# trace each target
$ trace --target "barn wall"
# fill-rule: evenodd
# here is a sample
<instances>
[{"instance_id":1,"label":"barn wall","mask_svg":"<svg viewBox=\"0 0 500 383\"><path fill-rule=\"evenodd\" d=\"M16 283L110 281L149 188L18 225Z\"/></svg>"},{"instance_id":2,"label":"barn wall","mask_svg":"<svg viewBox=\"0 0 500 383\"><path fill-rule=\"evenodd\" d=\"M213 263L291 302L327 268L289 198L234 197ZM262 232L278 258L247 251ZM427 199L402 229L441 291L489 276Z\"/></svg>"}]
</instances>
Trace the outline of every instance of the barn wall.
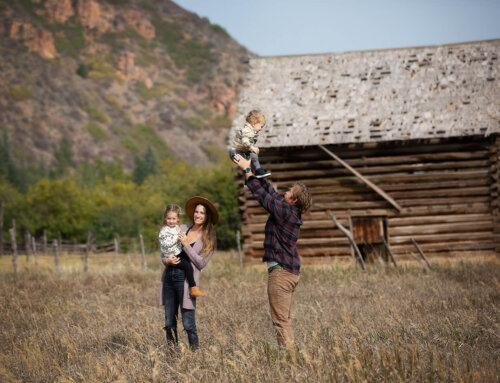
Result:
<instances>
[{"instance_id":1,"label":"barn wall","mask_svg":"<svg viewBox=\"0 0 500 383\"><path fill-rule=\"evenodd\" d=\"M303 181L311 190L313 197L313 205L311 211L303 217L304 221L299 242L299 252L300 256L350 255L349 243L345 237L332 223L327 210L333 211L344 226L349 227L348 216L387 215L388 238L391 249L395 254L404 254L415 250L410 238L415 239L426 254L471 252L492 252L499 249L499 211L498 186L500 142L498 138L467 137L460 139L433 140L376 144L332 146L327 147L390 195L404 209L399 213L386 201L322 151L316 147L268 149L260 157L265 169L272 171L271 182L279 192L284 192L297 180ZM261 256L263 252L264 227L268 216L246 189L240 188L239 200L242 217L242 233L244 237L244 250L246 255Z\"/></svg>"}]
</instances>

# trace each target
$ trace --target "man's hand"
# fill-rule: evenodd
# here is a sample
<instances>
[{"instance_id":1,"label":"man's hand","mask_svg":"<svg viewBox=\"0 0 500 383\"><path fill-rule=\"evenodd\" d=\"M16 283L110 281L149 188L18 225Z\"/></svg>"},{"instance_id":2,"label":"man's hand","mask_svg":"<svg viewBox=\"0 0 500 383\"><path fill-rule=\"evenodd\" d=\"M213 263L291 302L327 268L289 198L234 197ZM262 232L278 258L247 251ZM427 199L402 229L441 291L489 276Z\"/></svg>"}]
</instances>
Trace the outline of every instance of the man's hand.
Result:
<instances>
[{"instance_id":1,"label":"man's hand","mask_svg":"<svg viewBox=\"0 0 500 383\"><path fill-rule=\"evenodd\" d=\"M234 159L237 165L243 170L247 169L245 168L250 168L251 161L250 159L248 160L243 157L239 154L234 155Z\"/></svg>"},{"instance_id":2,"label":"man's hand","mask_svg":"<svg viewBox=\"0 0 500 383\"><path fill-rule=\"evenodd\" d=\"M254 146L253 149L254 153L259 154L260 150L258 147Z\"/></svg>"}]
</instances>

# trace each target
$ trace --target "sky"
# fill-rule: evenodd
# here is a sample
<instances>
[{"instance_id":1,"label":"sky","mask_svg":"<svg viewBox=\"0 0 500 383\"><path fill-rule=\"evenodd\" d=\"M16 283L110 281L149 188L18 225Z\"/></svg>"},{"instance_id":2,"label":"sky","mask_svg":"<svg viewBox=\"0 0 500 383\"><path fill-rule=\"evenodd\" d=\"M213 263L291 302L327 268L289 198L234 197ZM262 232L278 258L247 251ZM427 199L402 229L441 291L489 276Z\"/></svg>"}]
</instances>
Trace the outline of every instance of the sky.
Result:
<instances>
[{"instance_id":1,"label":"sky","mask_svg":"<svg viewBox=\"0 0 500 383\"><path fill-rule=\"evenodd\" d=\"M211 23L220 25L237 41L259 56L272 56L323 53L338 53L347 51L433 45L500 38L500 0L286 0L173 0L178 5L203 17L208 17Z\"/></svg>"}]
</instances>

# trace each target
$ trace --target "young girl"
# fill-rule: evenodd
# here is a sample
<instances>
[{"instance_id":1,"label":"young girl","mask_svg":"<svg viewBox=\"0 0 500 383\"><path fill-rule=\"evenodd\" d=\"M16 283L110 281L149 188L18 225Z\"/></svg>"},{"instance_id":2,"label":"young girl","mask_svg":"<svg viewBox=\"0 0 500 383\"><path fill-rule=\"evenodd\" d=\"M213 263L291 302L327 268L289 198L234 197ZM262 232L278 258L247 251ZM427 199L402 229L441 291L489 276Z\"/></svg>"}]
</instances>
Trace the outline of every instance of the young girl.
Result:
<instances>
[{"instance_id":1,"label":"young girl","mask_svg":"<svg viewBox=\"0 0 500 383\"><path fill-rule=\"evenodd\" d=\"M185 273L188 283L191 297L198 297L206 295L197 288L193 275L193 268L187 255L182 250L182 245L178 237L180 230L179 222L180 222L181 209L178 205L172 204L167 205L164 213L162 227L159 234L159 239L162 261L165 265L165 258L174 257L178 257L180 263L170 266L182 269Z\"/></svg>"}]
</instances>

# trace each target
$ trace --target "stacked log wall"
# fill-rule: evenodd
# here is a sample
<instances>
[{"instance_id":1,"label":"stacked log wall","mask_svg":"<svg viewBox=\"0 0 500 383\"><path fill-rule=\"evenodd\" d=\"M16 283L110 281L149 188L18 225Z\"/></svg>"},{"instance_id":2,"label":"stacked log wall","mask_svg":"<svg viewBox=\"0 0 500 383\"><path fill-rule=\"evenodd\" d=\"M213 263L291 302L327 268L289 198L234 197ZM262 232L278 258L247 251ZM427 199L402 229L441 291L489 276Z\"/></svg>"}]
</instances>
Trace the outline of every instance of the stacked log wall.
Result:
<instances>
[{"instance_id":1,"label":"stacked log wall","mask_svg":"<svg viewBox=\"0 0 500 383\"><path fill-rule=\"evenodd\" d=\"M378 144L332 145L327 147L395 199L403 210L398 213L389 203L317 147L269 149L259 155L264 168L273 172L269 182L280 192L284 192L297 180L304 182L312 192L313 204L311 211L305 215L298 246L300 256L351 256L348 240L333 224L327 210L334 211L341 223L348 227L348 216L387 216L388 237L391 250L396 254L407 254L416 250L410 239L415 239L426 254L448 253L453 254L466 252L487 253L498 251L500 238L498 191L499 138L468 137L459 139L409 141ZM240 188L239 200L242 217L242 233L244 237L244 251L246 255L261 256L263 252L264 227L268 215L253 198L247 189Z\"/></svg>"}]
</instances>

